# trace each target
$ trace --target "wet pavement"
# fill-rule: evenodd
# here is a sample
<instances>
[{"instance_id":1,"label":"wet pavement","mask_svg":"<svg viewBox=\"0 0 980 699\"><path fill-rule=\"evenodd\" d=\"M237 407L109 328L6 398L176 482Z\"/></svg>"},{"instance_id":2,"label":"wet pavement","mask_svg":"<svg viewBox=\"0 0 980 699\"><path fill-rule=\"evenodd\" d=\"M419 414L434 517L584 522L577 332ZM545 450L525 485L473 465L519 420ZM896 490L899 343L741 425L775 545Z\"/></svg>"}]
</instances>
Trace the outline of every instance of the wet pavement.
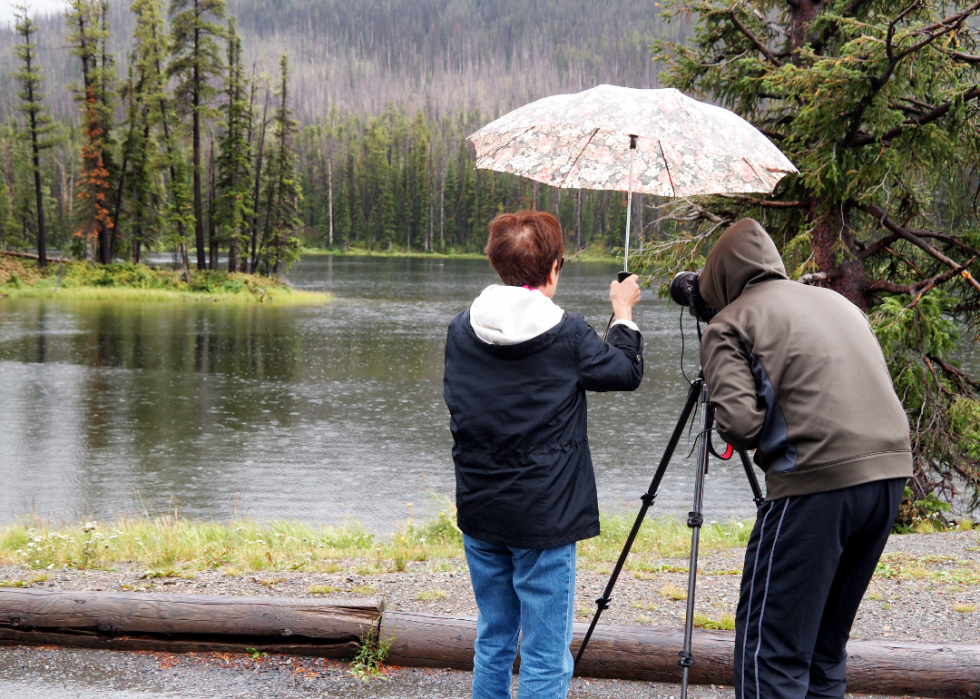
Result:
<instances>
[{"instance_id":1,"label":"wet pavement","mask_svg":"<svg viewBox=\"0 0 980 699\"><path fill-rule=\"evenodd\" d=\"M368 697L382 699L470 699L471 673L461 671L403 668L392 669L386 679L373 679L367 682L352 676L346 663L331 660L277 656L255 659L246 656L225 654L180 654L100 651L72 649L14 647L0 649L0 696L4 699L205 699L261 698L266 699L322 699ZM680 688L674 685L575 678L568 699L619 699L648 698L677 699ZM728 699L733 696L731 688L691 687L690 699Z\"/></svg>"},{"instance_id":2,"label":"wet pavement","mask_svg":"<svg viewBox=\"0 0 980 699\"><path fill-rule=\"evenodd\" d=\"M277 699L470 699L471 676L470 672L419 668L390 668L385 678L365 681L352 676L347 663L333 660L272 656L254 659L248 656L219 653L187 654L106 651L45 647L0 647L0 699ZM679 699L679 685L574 678L567 699ZM689 699L735 699L732 687L690 686ZM864 699L889 699L867 695L847 695Z\"/></svg>"}]
</instances>

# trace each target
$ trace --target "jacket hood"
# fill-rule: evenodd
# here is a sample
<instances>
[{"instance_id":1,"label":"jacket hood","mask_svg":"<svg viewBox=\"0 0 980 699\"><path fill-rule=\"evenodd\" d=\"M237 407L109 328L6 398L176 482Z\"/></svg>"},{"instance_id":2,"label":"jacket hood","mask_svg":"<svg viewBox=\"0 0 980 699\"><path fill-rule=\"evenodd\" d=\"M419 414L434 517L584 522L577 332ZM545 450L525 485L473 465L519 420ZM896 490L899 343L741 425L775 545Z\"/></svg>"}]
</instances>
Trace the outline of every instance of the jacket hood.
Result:
<instances>
[{"instance_id":1,"label":"jacket hood","mask_svg":"<svg viewBox=\"0 0 980 699\"><path fill-rule=\"evenodd\" d=\"M510 345L527 341L551 329L560 323L565 312L540 291L513 286L491 285L485 289L473 303L470 312L470 323L476 335L487 344Z\"/></svg>"},{"instance_id":2,"label":"jacket hood","mask_svg":"<svg viewBox=\"0 0 980 699\"><path fill-rule=\"evenodd\" d=\"M788 279L782 260L773 241L759 223L751 219L744 219L727 228L708 255L700 276L700 293L708 306L720 310L737 299L748 286L775 279Z\"/></svg>"}]
</instances>

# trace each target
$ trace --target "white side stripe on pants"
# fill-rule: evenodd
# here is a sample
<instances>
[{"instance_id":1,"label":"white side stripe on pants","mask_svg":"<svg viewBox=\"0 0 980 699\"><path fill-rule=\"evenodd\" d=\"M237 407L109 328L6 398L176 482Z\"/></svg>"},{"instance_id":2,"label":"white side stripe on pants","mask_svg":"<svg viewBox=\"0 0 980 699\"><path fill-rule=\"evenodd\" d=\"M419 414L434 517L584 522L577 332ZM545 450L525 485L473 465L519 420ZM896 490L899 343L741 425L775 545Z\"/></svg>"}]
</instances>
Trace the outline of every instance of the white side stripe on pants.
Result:
<instances>
[{"instance_id":1,"label":"white side stripe on pants","mask_svg":"<svg viewBox=\"0 0 980 699\"><path fill-rule=\"evenodd\" d=\"M746 621L746 627L743 638L742 658L741 669L741 678L742 696L738 699L745 699L745 660L748 632L748 624L751 617L751 609L754 592L754 583L758 567L759 555L759 551L757 550L753 566L752 576L750 580L750 590L747 604ZM768 517L773 507L773 503L768 503L769 507L764 516L761 524L760 531L759 545L761 546L764 535L766 523Z\"/></svg>"},{"instance_id":2,"label":"white side stripe on pants","mask_svg":"<svg viewBox=\"0 0 980 699\"><path fill-rule=\"evenodd\" d=\"M758 657L761 646L763 620L768 593L772 564L775 548L790 499L791 498L787 498L778 523L772 546L770 550L768 567L763 599L759 615L759 628L757 642L757 646L754 655L754 667L757 699L760 699L760 689L758 665Z\"/></svg>"}]
</instances>

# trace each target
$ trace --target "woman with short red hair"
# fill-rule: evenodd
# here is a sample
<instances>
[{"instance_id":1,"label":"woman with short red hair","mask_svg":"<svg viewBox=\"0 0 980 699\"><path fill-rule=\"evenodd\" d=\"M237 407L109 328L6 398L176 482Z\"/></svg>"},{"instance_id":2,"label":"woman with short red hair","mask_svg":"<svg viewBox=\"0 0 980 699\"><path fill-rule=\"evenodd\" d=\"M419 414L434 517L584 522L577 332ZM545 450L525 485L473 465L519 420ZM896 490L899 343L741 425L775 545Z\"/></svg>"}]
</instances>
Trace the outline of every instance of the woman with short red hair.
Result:
<instances>
[{"instance_id":1,"label":"woman with short red hair","mask_svg":"<svg viewBox=\"0 0 980 699\"><path fill-rule=\"evenodd\" d=\"M599 534L597 494L586 430L586 391L635 390L643 377L642 338L632 319L632 308L640 299L636 275L610 286L610 298L616 319L604 343L581 315L566 313L553 302L563 262L562 232L557 220L547 212L524 211L498 215L491 223L486 253L504 285L492 285L450 323L446 348L444 395L450 411L457 490L457 514L479 613L473 681L473 699L508 699L519 634L523 633L518 698L563 699L574 667L570 650L574 605L576 542Z\"/></svg>"}]
</instances>

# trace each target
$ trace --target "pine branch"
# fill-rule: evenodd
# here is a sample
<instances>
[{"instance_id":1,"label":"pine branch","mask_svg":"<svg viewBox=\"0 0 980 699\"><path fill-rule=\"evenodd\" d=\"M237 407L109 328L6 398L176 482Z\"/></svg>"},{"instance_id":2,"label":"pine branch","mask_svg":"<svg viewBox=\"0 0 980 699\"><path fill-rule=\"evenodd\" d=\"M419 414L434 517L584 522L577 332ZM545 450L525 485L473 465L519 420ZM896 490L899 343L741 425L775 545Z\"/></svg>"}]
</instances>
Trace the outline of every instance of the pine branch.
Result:
<instances>
[{"instance_id":1,"label":"pine branch","mask_svg":"<svg viewBox=\"0 0 980 699\"><path fill-rule=\"evenodd\" d=\"M915 295L915 285L911 284L900 284L883 280L870 280L865 287L869 292L883 292L898 295Z\"/></svg>"},{"instance_id":2,"label":"pine branch","mask_svg":"<svg viewBox=\"0 0 980 699\"><path fill-rule=\"evenodd\" d=\"M980 64L980 55L973 55L960 52L947 50L948 49L938 48L941 52L951 57L969 64L974 65Z\"/></svg>"},{"instance_id":3,"label":"pine branch","mask_svg":"<svg viewBox=\"0 0 980 699\"><path fill-rule=\"evenodd\" d=\"M900 225L891 219L884 210L872 204L860 204L852 202L853 206L876 219L880 226L890 231L899 237L915 245L932 257L954 269L975 289L980 293L980 285L965 267L961 269L959 264L931 245L913 231Z\"/></svg>"},{"instance_id":4,"label":"pine branch","mask_svg":"<svg viewBox=\"0 0 980 699\"><path fill-rule=\"evenodd\" d=\"M811 44L811 49L815 54L821 52L826 43L836 35L840 28L840 22L835 22L827 27L821 37L816 41ZM841 16L845 18L854 17L863 5L867 4L870 0L852 0L849 5L845 8Z\"/></svg>"},{"instance_id":5,"label":"pine branch","mask_svg":"<svg viewBox=\"0 0 980 699\"><path fill-rule=\"evenodd\" d=\"M896 241L900 237L896 234L893 233L883 237L859 253L858 256L863 262L870 258L887 249L887 247Z\"/></svg>"},{"instance_id":6,"label":"pine branch","mask_svg":"<svg viewBox=\"0 0 980 699\"><path fill-rule=\"evenodd\" d=\"M972 379L964 372L960 369L950 364L938 356L929 355L930 359L941 367L946 373L952 377L959 383L963 383L974 389L980 389L980 384Z\"/></svg>"},{"instance_id":7,"label":"pine branch","mask_svg":"<svg viewBox=\"0 0 980 699\"><path fill-rule=\"evenodd\" d=\"M951 110L955 100L950 100L917 118L908 120L903 124L892 129L880 136L862 133L857 135L851 142L851 146L858 147L879 142L885 144L900 136L910 127L917 127L926 125L942 118ZM969 101L980 97L980 85L976 85L962 95L963 101Z\"/></svg>"},{"instance_id":8,"label":"pine branch","mask_svg":"<svg viewBox=\"0 0 980 699\"><path fill-rule=\"evenodd\" d=\"M732 10L727 13L734 27L745 36L766 58L771 63L778 68L784 65L772 52L749 28L745 26L737 16L736 11Z\"/></svg>"},{"instance_id":9,"label":"pine branch","mask_svg":"<svg viewBox=\"0 0 980 699\"><path fill-rule=\"evenodd\" d=\"M794 200L789 201L771 200L762 199L743 195L720 195L723 198L741 201L764 208L786 209L799 208L804 208L807 206L805 202Z\"/></svg>"},{"instance_id":10,"label":"pine branch","mask_svg":"<svg viewBox=\"0 0 980 699\"><path fill-rule=\"evenodd\" d=\"M900 21L917 7L921 5L921 0L916 0L889 23L886 39L886 51L889 61L879 76L871 77L871 89L859 102L852 113L848 133L841 141L842 145L849 147L863 144L858 142L859 137L866 137L860 128L865 112L874 99L888 82L897 67L905 58L916 53L932 43L937 39L960 28L964 22L980 10L980 1L934 24L915 31L913 35L925 34L925 38L900 51L895 54L893 43L895 28Z\"/></svg>"}]
</instances>

